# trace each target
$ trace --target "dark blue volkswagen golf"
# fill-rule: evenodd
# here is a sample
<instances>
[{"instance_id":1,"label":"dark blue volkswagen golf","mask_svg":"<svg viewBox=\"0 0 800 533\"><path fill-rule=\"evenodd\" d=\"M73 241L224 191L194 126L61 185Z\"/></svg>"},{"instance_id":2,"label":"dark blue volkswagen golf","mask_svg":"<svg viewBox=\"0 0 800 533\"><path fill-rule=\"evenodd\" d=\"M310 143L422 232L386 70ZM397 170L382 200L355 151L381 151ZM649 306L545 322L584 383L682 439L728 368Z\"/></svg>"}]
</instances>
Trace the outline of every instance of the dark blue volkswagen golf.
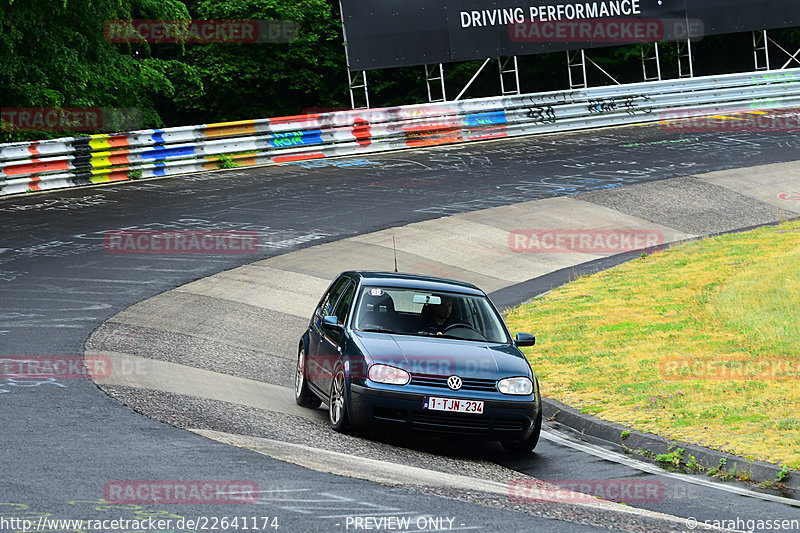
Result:
<instances>
[{"instance_id":1,"label":"dark blue volkswagen golf","mask_svg":"<svg viewBox=\"0 0 800 533\"><path fill-rule=\"evenodd\" d=\"M297 404L315 409L323 402L329 406L329 423L335 431L384 424L421 431L460 435L500 441L508 451L531 451L538 442L542 422L541 403L538 381L518 346L532 346L535 341L533 335L521 333L512 339L501 317L484 292L470 284L444 279L394 273L350 271L337 277L323 296L299 345L295 393Z\"/></svg>"}]
</instances>

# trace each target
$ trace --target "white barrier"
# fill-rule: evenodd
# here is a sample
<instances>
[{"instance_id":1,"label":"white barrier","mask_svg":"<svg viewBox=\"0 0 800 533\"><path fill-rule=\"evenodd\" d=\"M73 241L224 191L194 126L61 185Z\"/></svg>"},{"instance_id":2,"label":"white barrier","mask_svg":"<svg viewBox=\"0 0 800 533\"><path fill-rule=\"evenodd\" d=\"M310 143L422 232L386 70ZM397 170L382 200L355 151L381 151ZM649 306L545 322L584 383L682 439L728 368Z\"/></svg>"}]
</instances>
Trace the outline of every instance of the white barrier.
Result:
<instances>
[{"instance_id":1,"label":"white barrier","mask_svg":"<svg viewBox=\"0 0 800 533\"><path fill-rule=\"evenodd\" d=\"M0 196L31 191L216 169L229 160L240 166L286 162L480 140L693 117L693 115L735 111L761 113L765 110L800 107L800 68L685 79L452 102L349 111L79 137L73 137L27 143L0 144Z\"/></svg>"}]
</instances>

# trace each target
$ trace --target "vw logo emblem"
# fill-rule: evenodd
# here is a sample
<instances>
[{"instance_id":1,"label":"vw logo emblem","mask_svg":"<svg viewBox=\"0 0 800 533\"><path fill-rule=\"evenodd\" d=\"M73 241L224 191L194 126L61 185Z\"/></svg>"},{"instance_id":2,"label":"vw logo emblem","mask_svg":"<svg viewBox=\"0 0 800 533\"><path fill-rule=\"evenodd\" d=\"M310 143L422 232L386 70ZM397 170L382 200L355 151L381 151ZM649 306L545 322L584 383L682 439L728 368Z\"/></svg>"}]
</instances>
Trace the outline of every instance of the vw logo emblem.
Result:
<instances>
[{"instance_id":1,"label":"vw logo emblem","mask_svg":"<svg viewBox=\"0 0 800 533\"><path fill-rule=\"evenodd\" d=\"M447 381L448 387L453 390L457 390L461 389L462 385L462 381L460 377L453 375L455 376L450 376Z\"/></svg>"}]
</instances>

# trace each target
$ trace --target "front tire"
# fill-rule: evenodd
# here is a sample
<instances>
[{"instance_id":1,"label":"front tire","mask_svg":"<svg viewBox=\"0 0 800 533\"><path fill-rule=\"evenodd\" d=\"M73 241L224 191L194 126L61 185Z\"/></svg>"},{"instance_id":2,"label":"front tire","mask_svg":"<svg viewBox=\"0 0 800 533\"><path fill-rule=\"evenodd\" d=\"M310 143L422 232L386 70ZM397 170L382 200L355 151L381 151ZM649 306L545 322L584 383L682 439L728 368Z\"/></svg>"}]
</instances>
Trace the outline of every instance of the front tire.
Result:
<instances>
[{"instance_id":1,"label":"front tire","mask_svg":"<svg viewBox=\"0 0 800 533\"><path fill-rule=\"evenodd\" d=\"M295 377L295 399L297 404L303 407L314 409L321 405L321 400L315 395L309 389L306 377L306 364L305 351L303 346L301 346L298 353L298 358Z\"/></svg>"},{"instance_id":2,"label":"front tire","mask_svg":"<svg viewBox=\"0 0 800 533\"><path fill-rule=\"evenodd\" d=\"M336 431L342 433L346 432L348 428L348 421L347 406L345 391L345 377L343 369L339 368L336 372L332 381L329 403L329 423L331 428Z\"/></svg>"},{"instance_id":3,"label":"front tire","mask_svg":"<svg viewBox=\"0 0 800 533\"><path fill-rule=\"evenodd\" d=\"M531 436L527 439L519 441L502 441L501 444L506 451L517 454L530 453L535 448L538 443L540 436L542 424L542 412L540 407Z\"/></svg>"}]
</instances>

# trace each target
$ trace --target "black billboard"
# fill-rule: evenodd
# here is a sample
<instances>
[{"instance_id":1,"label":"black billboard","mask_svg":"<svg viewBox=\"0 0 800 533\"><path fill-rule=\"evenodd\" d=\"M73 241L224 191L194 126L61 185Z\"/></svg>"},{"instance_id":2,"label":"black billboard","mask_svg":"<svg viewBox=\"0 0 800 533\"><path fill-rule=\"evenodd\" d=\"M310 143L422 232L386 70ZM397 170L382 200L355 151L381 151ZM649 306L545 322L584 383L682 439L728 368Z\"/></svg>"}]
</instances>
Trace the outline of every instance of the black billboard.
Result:
<instances>
[{"instance_id":1,"label":"black billboard","mask_svg":"<svg viewBox=\"0 0 800 533\"><path fill-rule=\"evenodd\" d=\"M584 48L591 48L641 42L674 41L711 35L796 26L800 26L800 0L447 0L341 0L349 63L351 70L366 70L471 60L502 56L524 55Z\"/></svg>"}]
</instances>

